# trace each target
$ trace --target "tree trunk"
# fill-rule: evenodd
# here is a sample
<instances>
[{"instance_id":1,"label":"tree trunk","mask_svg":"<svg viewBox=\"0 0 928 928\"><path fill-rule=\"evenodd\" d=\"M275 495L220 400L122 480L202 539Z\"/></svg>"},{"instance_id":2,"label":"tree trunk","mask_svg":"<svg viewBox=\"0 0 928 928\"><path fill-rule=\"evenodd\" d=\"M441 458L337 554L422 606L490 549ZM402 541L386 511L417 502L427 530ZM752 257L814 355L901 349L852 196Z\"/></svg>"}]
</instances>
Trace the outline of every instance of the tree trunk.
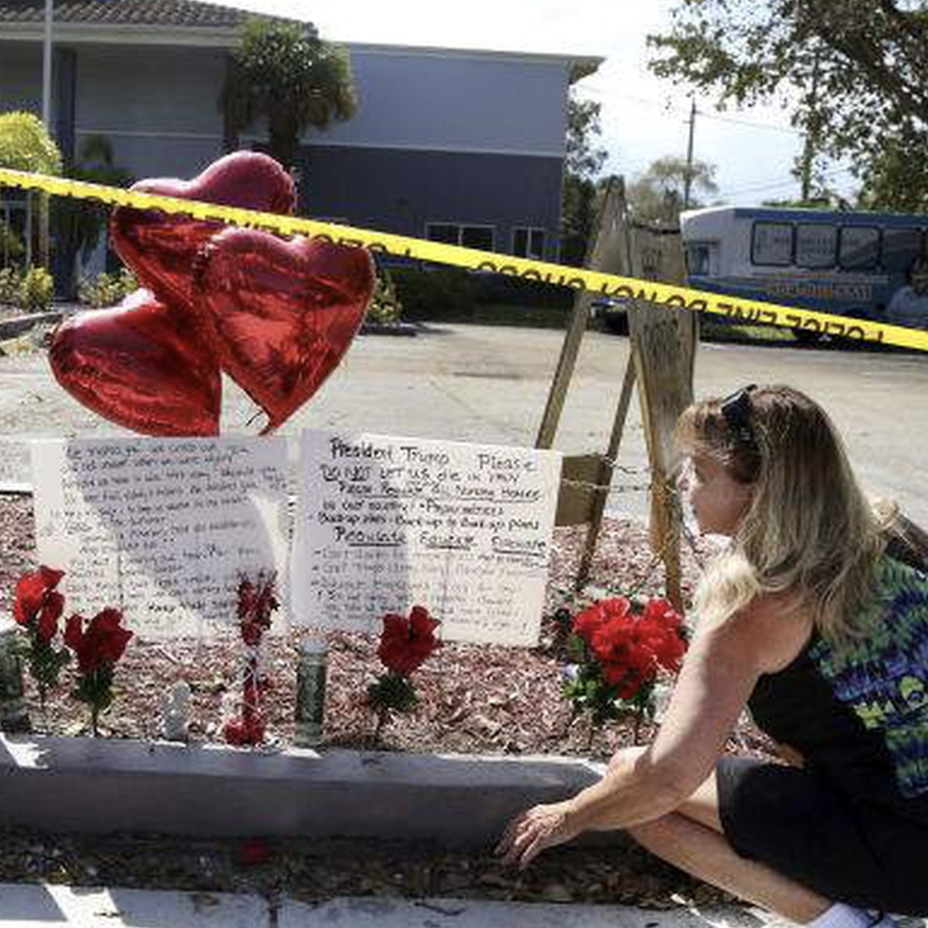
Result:
<instances>
[{"instance_id":1,"label":"tree trunk","mask_svg":"<svg viewBox=\"0 0 928 928\"><path fill-rule=\"evenodd\" d=\"M50 204L49 195L43 192L39 194L39 226L38 230L39 260L39 264L44 268L48 270L50 265L50 249L49 220Z\"/></svg>"}]
</instances>

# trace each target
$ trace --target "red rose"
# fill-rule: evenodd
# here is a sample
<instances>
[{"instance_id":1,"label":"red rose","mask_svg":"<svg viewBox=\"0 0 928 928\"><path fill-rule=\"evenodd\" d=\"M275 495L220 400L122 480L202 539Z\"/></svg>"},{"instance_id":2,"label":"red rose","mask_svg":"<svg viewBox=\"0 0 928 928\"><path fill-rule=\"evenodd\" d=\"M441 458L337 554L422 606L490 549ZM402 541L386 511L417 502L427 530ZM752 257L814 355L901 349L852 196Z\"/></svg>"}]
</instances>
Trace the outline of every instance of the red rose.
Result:
<instances>
[{"instance_id":1,"label":"red rose","mask_svg":"<svg viewBox=\"0 0 928 928\"><path fill-rule=\"evenodd\" d=\"M396 614L387 614L383 616L383 628L377 654L381 661L389 670L402 675L407 675L415 671L441 644L434 634L434 630L440 625L440 621L431 618L424 607L413 606L409 618Z\"/></svg>"},{"instance_id":2,"label":"red rose","mask_svg":"<svg viewBox=\"0 0 928 928\"><path fill-rule=\"evenodd\" d=\"M237 612L240 623L240 633L247 646L256 647L260 644L264 631L271 627L272 613L280 607L274 592L275 577L272 573L269 577L259 572L256 584L244 576L240 581L237 593Z\"/></svg>"},{"instance_id":3,"label":"red rose","mask_svg":"<svg viewBox=\"0 0 928 928\"><path fill-rule=\"evenodd\" d=\"M619 688L619 697L625 699L634 696L642 686L653 682L660 667L676 672L679 668L679 662L687 647L682 634L682 618L666 599L651 599L640 616L633 615L627 600L622 597L594 604L578 616L573 629L586 638L600 666L604 681Z\"/></svg>"},{"instance_id":4,"label":"red rose","mask_svg":"<svg viewBox=\"0 0 928 928\"><path fill-rule=\"evenodd\" d=\"M634 616L629 611L624 614L614 613L612 617L601 623L594 632L590 641L590 645L597 658L602 662L614 661L618 659L623 659L624 655L634 638L635 624Z\"/></svg>"},{"instance_id":5,"label":"red rose","mask_svg":"<svg viewBox=\"0 0 928 928\"><path fill-rule=\"evenodd\" d=\"M642 639L647 641L661 666L670 671L675 672L679 670L680 661L686 650L686 642L683 636L683 625L682 618L667 599L657 599L649 600L639 621L640 635Z\"/></svg>"},{"instance_id":6,"label":"red rose","mask_svg":"<svg viewBox=\"0 0 928 928\"><path fill-rule=\"evenodd\" d=\"M37 627L38 636L45 641L51 641L57 633L59 620L64 608L64 596L56 591L49 591L45 596Z\"/></svg>"},{"instance_id":7,"label":"red rose","mask_svg":"<svg viewBox=\"0 0 928 928\"><path fill-rule=\"evenodd\" d=\"M20 578L16 585L13 615L16 622L27 627L39 616L35 630L39 637L49 642L57 632L59 619L63 610L64 597L54 589L64 575L62 572L41 565L38 571L26 574Z\"/></svg>"},{"instance_id":8,"label":"red rose","mask_svg":"<svg viewBox=\"0 0 928 928\"><path fill-rule=\"evenodd\" d=\"M113 608L107 608L98 613L88 624L85 630L83 626L85 621L80 615L75 614L68 619L65 634L65 643L77 653L79 671L84 675L97 671L103 663L115 664L121 657L133 633L120 625L123 618L122 612Z\"/></svg>"},{"instance_id":9,"label":"red rose","mask_svg":"<svg viewBox=\"0 0 928 928\"><path fill-rule=\"evenodd\" d=\"M578 613L574 620L573 631L592 646L593 639L596 633L603 624L612 619L624 619L630 612L631 606L629 600L624 597L616 597L611 599L598 601Z\"/></svg>"},{"instance_id":10,"label":"red rose","mask_svg":"<svg viewBox=\"0 0 928 928\"><path fill-rule=\"evenodd\" d=\"M263 840L259 838L251 838L243 841L239 846L236 855L237 863L242 866L258 866L267 863L271 856L268 844Z\"/></svg>"},{"instance_id":11,"label":"red rose","mask_svg":"<svg viewBox=\"0 0 928 928\"><path fill-rule=\"evenodd\" d=\"M260 623L266 627L270 627L271 621L271 613L278 609L279 603L274 593L274 579L273 577L260 587L255 607L256 618Z\"/></svg>"},{"instance_id":12,"label":"red rose","mask_svg":"<svg viewBox=\"0 0 928 928\"><path fill-rule=\"evenodd\" d=\"M634 695L642 685L654 679L657 669L657 659L653 652L637 639L637 630L635 620L631 618L611 623L602 628L595 639L596 652L600 662L604 679L611 685L619 685L620 689L619 694L620 698L627 699Z\"/></svg>"},{"instance_id":13,"label":"red rose","mask_svg":"<svg viewBox=\"0 0 928 928\"><path fill-rule=\"evenodd\" d=\"M254 609L255 599L255 594L253 584L246 578L242 578L239 584L237 596L238 596L238 620L245 621L249 620Z\"/></svg>"},{"instance_id":14,"label":"red rose","mask_svg":"<svg viewBox=\"0 0 928 928\"><path fill-rule=\"evenodd\" d=\"M223 733L226 743L238 746L253 745L259 744L263 741L265 733L265 723L261 717L253 715L249 718L237 717L226 722L223 729Z\"/></svg>"}]
</instances>

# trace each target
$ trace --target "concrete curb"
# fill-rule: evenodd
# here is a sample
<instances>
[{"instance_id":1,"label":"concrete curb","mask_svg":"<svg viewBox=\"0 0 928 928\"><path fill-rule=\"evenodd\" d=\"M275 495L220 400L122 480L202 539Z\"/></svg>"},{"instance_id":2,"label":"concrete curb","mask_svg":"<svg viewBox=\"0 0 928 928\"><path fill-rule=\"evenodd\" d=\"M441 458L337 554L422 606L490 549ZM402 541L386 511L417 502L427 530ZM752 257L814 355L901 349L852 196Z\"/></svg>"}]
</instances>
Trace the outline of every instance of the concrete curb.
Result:
<instances>
[{"instance_id":1,"label":"concrete curb","mask_svg":"<svg viewBox=\"0 0 928 928\"><path fill-rule=\"evenodd\" d=\"M391 323L383 323L371 321L365 321L360 328L359 335L376 335L399 336L414 337L424 330L423 327L410 323L403 322Z\"/></svg>"},{"instance_id":2,"label":"concrete curb","mask_svg":"<svg viewBox=\"0 0 928 928\"><path fill-rule=\"evenodd\" d=\"M28 331L37 324L50 324L60 321L65 311L56 311L28 314L7 319L0 321L0 341L14 338Z\"/></svg>"},{"instance_id":3,"label":"concrete curb","mask_svg":"<svg viewBox=\"0 0 928 928\"><path fill-rule=\"evenodd\" d=\"M278 753L262 753L224 747L81 738L0 735L0 827L29 827L41 830L86 833L143 832L197 836L267 835L272 836L364 837L401 840L427 840L451 847L483 847L497 836L508 819L528 805L562 799L600 778L603 766L575 758L408 754L379 752L289 750Z\"/></svg>"}]
</instances>

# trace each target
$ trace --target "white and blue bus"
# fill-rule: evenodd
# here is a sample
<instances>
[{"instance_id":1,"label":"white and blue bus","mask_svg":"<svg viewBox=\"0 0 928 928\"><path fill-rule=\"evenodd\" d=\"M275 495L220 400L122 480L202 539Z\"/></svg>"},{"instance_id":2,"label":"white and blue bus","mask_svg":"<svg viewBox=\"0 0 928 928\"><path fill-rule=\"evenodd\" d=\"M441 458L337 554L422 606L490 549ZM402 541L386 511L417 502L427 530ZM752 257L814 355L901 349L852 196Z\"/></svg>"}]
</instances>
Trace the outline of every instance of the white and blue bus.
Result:
<instances>
[{"instance_id":1,"label":"white and blue bus","mask_svg":"<svg viewBox=\"0 0 928 928\"><path fill-rule=\"evenodd\" d=\"M928 216L864 212L823 211L806 209L714 207L684 212L681 217L681 235L686 257L688 281L694 288L787 305L794 305L844 316L928 328L928 265L926 261L926 233ZM818 332L800 329L796 335L816 338Z\"/></svg>"}]
</instances>

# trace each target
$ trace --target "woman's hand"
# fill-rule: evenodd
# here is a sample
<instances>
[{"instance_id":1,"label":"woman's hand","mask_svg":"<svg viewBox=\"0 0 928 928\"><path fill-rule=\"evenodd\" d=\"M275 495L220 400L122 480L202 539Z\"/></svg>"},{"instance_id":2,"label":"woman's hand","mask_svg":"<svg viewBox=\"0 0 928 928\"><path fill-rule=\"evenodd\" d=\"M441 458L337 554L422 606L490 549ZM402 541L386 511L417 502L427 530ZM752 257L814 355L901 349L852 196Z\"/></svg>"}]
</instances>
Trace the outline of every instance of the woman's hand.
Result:
<instances>
[{"instance_id":1,"label":"woman's hand","mask_svg":"<svg viewBox=\"0 0 928 928\"><path fill-rule=\"evenodd\" d=\"M576 818L569 801L535 806L522 813L510 821L495 851L508 864L516 864L523 870L543 849L564 843L576 837L582 830L576 823Z\"/></svg>"}]
</instances>

